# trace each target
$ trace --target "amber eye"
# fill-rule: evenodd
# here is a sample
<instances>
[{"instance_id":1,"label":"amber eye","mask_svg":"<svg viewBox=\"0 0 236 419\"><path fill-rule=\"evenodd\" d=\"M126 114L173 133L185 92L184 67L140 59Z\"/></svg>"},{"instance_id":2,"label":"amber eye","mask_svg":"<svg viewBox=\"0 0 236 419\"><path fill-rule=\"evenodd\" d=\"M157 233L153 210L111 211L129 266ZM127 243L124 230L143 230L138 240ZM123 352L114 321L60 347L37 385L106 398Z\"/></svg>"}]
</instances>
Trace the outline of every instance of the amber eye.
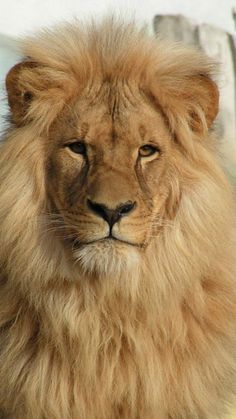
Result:
<instances>
[{"instance_id":1,"label":"amber eye","mask_svg":"<svg viewBox=\"0 0 236 419\"><path fill-rule=\"evenodd\" d=\"M158 147L150 145L143 145L139 150L139 156L142 157L147 157L151 156L155 154L159 155L160 153L160 149Z\"/></svg>"},{"instance_id":2,"label":"amber eye","mask_svg":"<svg viewBox=\"0 0 236 419\"><path fill-rule=\"evenodd\" d=\"M80 141L76 142L75 142L67 144L66 145L71 151L77 154L80 154L85 155L86 153L86 147L84 143Z\"/></svg>"}]
</instances>

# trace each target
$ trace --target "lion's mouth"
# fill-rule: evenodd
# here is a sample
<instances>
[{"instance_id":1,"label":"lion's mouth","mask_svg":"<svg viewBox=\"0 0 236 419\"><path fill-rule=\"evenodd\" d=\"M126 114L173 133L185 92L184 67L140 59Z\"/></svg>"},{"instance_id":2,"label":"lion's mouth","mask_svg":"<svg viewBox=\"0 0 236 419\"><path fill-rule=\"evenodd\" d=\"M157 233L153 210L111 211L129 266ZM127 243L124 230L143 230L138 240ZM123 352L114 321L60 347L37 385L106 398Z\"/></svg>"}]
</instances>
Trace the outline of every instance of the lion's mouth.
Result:
<instances>
[{"instance_id":1,"label":"lion's mouth","mask_svg":"<svg viewBox=\"0 0 236 419\"><path fill-rule=\"evenodd\" d=\"M69 242L72 247L73 250L78 250L87 245L94 244L110 243L111 245L117 243L121 243L127 245L136 247L141 248L143 247L143 244L136 243L125 240L118 238L117 238L111 234L108 234L110 235L101 238L92 240L84 241L77 239L79 238L72 239L68 239L67 242Z\"/></svg>"}]
</instances>

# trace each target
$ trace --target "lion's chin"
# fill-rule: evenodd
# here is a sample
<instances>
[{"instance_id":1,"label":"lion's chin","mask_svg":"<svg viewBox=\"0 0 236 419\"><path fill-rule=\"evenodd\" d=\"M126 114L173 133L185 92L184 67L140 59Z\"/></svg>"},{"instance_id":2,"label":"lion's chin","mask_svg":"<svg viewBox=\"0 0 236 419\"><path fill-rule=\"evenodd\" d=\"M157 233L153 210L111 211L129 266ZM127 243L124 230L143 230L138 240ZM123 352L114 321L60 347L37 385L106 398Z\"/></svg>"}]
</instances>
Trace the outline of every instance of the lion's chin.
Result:
<instances>
[{"instance_id":1,"label":"lion's chin","mask_svg":"<svg viewBox=\"0 0 236 419\"><path fill-rule=\"evenodd\" d=\"M75 250L73 256L85 273L95 274L99 276L113 276L111 277L121 276L124 272L128 275L135 272L137 273L140 265L140 260L141 256L137 247L114 240L108 239L87 244Z\"/></svg>"}]
</instances>

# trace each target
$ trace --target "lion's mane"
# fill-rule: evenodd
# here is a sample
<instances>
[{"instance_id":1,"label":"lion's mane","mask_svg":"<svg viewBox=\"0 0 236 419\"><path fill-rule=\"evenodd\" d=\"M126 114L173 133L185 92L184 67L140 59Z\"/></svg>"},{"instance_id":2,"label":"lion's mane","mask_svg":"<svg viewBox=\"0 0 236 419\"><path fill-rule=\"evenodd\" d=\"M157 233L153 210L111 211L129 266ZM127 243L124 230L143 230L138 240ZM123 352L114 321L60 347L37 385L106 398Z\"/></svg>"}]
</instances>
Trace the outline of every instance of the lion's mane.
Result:
<instances>
[{"instance_id":1,"label":"lion's mane","mask_svg":"<svg viewBox=\"0 0 236 419\"><path fill-rule=\"evenodd\" d=\"M1 408L15 419L160 419L221 418L236 391L236 309L235 210L232 190L217 161L214 150L215 139L207 131L207 122L202 111L201 102L195 103L193 98L198 95L205 99L203 86L192 84L184 88L188 75L211 75L213 64L199 53L151 39L131 25L123 25L109 21L98 27L78 28L78 24L68 25L43 33L38 37L26 41L24 52L34 62L39 62L46 68L37 70L37 77L44 80L44 85L31 81L31 69L26 69L28 88L34 89L35 101L24 118L28 122L19 126L17 122L21 116L17 113L0 151L0 403ZM179 141L183 156L183 163L172 179L172 193L168 205L168 217L163 217L162 229L142 255L140 267L132 271L118 268L117 275L96 278L93 274L81 273L80 278L76 278L74 269L68 262L62 245L55 238L53 232L46 228L43 221L46 208L45 171L44 150L40 138L47 133L53 120L74 94L78 94L87 76L102 70L102 64L107 67L110 79L120 71L123 77L132 76L150 85L150 96L155 96L151 80L155 72L160 83L159 99L175 141ZM189 104L201 128L194 131L187 115ZM106 264L115 266L115 261L109 260Z\"/></svg>"}]
</instances>

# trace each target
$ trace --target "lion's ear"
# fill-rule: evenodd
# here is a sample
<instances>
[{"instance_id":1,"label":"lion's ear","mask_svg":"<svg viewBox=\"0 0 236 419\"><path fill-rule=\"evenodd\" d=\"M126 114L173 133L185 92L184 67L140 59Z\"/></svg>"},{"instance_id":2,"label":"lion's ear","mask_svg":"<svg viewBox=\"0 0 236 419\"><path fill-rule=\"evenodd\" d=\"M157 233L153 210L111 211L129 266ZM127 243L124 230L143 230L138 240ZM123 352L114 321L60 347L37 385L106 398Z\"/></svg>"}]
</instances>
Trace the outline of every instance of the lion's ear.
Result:
<instances>
[{"instance_id":1,"label":"lion's ear","mask_svg":"<svg viewBox=\"0 0 236 419\"><path fill-rule=\"evenodd\" d=\"M185 94L186 106L188 110L190 118L190 125L193 131L201 135L204 131L204 124L209 129L212 125L218 113L219 107L219 93L218 88L216 84L210 77L203 75L198 75L190 78L187 84Z\"/></svg>"},{"instance_id":2,"label":"lion's ear","mask_svg":"<svg viewBox=\"0 0 236 419\"><path fill-rule=\"evenodd\" d=\"M150 84L147 93L149 97L157 106L162 112L166 118L171 129L182 144L183 131L190 130L199 137L203 137L211 126L218 112L219 104L219 92L216 84L211 78L210 71L197 72L194 67L188 71L187 64L180 62L166 74L163 72L160 76L157 74Z\"/></svg>"},{"instance_id":3,"label":"lion's ear","mask_svg":"<svg viewBox=\"0 0 236 419\"><path fill-rule=\"evenodd\" d=\"M6 88L8 96L8 102L11 110L13 122L17 125L23 125L25 116L30 105L34 97L34 90L33 86L35 69L37 68L37 64L33 62L29 61L25 61L17 64L8 72L6 79Z\"/></svg>"},{"instance_id":4,"label":"lion's ear","mask_svg":"<svg viewBox=\"0 0 236 419\"><path fill-rule=\"evenodd\" d=\"M60 71L39 63L31 61L23 61L12 68L7 75L6 80L6 87L8 95L8 102L11 110L12 120L17 126L23 126L32 121L39 131L47 130L64 107L66 100L70 100L71 97L76 94L76 83L73 78L69 78L67 74Z\"/></svg>"}]
</instances>

